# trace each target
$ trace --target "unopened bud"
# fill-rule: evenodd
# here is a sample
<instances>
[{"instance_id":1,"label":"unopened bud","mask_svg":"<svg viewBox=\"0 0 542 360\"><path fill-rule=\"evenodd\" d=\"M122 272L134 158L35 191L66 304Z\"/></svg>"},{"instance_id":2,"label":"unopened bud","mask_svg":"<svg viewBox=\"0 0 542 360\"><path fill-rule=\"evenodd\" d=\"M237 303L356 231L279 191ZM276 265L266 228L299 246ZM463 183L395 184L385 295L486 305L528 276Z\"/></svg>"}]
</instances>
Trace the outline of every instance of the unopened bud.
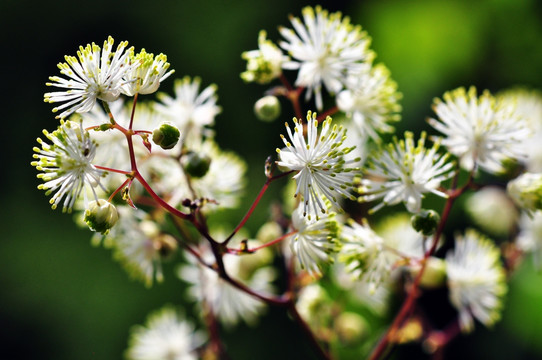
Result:
<instances>
[{"instance_id":1,"label":"unopened bud","mask_svg":"<svg viewBox=\"0 0 542 360\"><path fill-rule=\"evenodd\" d=\"M542 210L542 173L524 173L515 179L509 182L507 186L507 192L516 204L520 207L528 211Z\"/></svg>"},{"instance_id":2,"label":"unopened bud","mask_svg":"<svg viewBox=\"0 0 542 360\"><path fill-rule=\"evenodd\" d=\"M200 178L207 174L210 167L211 162L211 158L205 154L202 154L194 152L190 152L183 156L183 165L184 169L191 177L196 178Z\"/></svg>"},{"instance_id":3,"label":"unopened bud","mask_svg":"<svg viewBox=\"0 0 542 360\"><path fill-rule=\"evenodd\" d=\"M114 226L118 219L118 213L116 207L108 201L101 199L97 201L91 201L88 206L85 212L84 220L91 230L102 233L104 235L108 233L110 229Z\"/></svg>"},{"instance_id":4,"label":"unopened bud","mask_svg":"<svg viewBox=\"0 0 542 360\"><path fill-rule=\"evenodd\" d=\"M420 286L429 289L433 289L438 288L444 285L446 280L446 265L444 260L439 258L433 257L432 256L427 258L425 267L424 271L420 280ZM417 273L419 271L413 270Z\"/></svg>"},{"instance_id":5,"label":"unopened bud","mask_svg":"<svg viewBox=\"0 0 542 360\"><path fill-rule=\"evenodd\" d=\"M152 136L153 142L161 147L166 150L171 149L176 145L178 141L180 136L180 132L177 127L170 123L164 121L159 128L154 129Z\"/></svg>"},{"instance_id":6,"label":"unopened bud","mask_svg":"<svg viewBox=\"0 0 542 360\"><path fill-rule=\"evenodd\" d=\"M421 233L425 236L429 236L433 234L437 227L440 221L440 216L436 211L432 210L422 210L416 214L411 217L411 222L412 226L416 231Z\"/></svg>"},{"instance_id":7,"label":"unopened bud","mask_svg":"<svg viewBox=\"0 0 542 360\"><path fill-rule=\"evenodd\" d=\"M356 313L350 312L344 312L335 319L334 324L334 329L339 338L342 343L349 344L353 344L361 342L369 333L369 326L366 320L360 315Z\"/></svg>"},{"instance_id":8,"label":"unopened bud","mask_svg":"<svg viewBox=\"0 0 542 360\"><path fill-rule=\"evenodd\" d=\"M254 106L254 110L255 114L258 119L263 121L270 122L278 118L281 112L281 106L279 101L276 96L265 96L257 101Z\"/></svg>"}]
</instances>

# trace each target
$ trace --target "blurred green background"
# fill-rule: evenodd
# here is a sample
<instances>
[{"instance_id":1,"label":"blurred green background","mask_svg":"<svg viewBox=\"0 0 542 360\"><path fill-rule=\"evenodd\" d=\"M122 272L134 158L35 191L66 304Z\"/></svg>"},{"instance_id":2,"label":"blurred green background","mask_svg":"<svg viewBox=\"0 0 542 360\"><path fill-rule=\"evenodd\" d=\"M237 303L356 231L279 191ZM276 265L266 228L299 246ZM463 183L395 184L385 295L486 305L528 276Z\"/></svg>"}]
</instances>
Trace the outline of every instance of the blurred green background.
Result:
<instances>
[{"instance_id":1,"label":"blurred green background","mask_svg":"<svg viewBox=\"0 0 542 360\"><path fill-rule=\"evenodd\" d=\"M0 359L120 359L126 346L130 326L143 322L149 312L167 303L181 304L184 288L166 266L166 282L150 289L130 280L108 251L89 246L90 233L75 226L70 216L51 210L43 193L37 190L36 172L30 165L35 138L41 135L41 129L54 130L57 125L49 104L42 103L47 77L57 74L56 64L67 54L74 55L78 47L94 41L99 44L111 34L117 41L127 40L138 49L144 47L150 52L166 54L177 76L201 76L203 85L216 83L223 112L217 117L216 126L219 144L238 153L250 163L250 183L244 205L249 203L263 182L263 162L279 144L283 120L271 124L258 122L252 112L252 105L266 91L265 87L243 83L238 76L246 64L239 58L242 51L256 49L258 30L266 29L270 39L279 40L277 25L290 26L288 15L300 16L301 7L317 3L287 0L261 1L248 0L152 1L96 1L89 2L2 0L0 4L0 35L3 53L1 57L3 124L8 125L3 139L8 154L3 158L0 254ZM417 131L424 128L433 98L454 87L474 85L496 91L519 84L542 89L542 2L533 0L428 1L373 0L369 1L320 1L322 6L332 11L340 10L369 32L378 61L387 64L403 95L403 121L397 128ZM478 326L475 335L457 338L446 351L449 359L533 359L542 357L542 278L527 262L512 279L503 319L492 331ZM303 338L281 310L271 310L256 329L240 326L225 335L232 359L310 359L312 355ZM266 206L273 196L273 190L266 197L257 217L247 225L253 229L267 214ZM421 354L404 349L395 354L396 358L420 358ZM224 217L234 222L244 214L244 207ZM292 118L290 108L284 103L283 119ZM166 81L161 90L170 92L172 81ZM186 306L188 317L194 317L193 307Z\"/></svg>"}]
</instances>

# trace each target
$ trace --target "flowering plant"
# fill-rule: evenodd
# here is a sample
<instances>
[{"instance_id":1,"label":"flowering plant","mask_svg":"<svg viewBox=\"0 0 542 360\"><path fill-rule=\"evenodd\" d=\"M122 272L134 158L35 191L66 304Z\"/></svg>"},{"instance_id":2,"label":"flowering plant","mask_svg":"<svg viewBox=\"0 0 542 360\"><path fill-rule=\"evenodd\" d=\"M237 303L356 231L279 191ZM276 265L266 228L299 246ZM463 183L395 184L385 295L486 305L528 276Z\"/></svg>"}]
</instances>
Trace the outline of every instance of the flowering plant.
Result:
<instances>
[{"instance_id":1,"label":"flowering plant","mask_svg":"<svg viewBox=\"0 0 542 360\"><path fill-rule=\"evenodd\" d=\"M59 204L94 232L93 242L111 249L130 275L148 286L165 279L162 263L171 259L179 262L176 275L187 284L186 297L197 302L203 331L169 306L151 315L146 325L134 328L126 355L127 359L164 359L227 358L227 348L221 339L219 323L227 328L241 321L254 325L268 305L286 309L321 359L334 358L345 344L374 360L384 358L397 344L417 342L429 353L438 354L460 333L472 332L476 322L489 327L499 321L507 288L507 277L527 252L539 253L539 226L542 207L542 179L540 159L533 155L540 146L534 139L541 132L542 96L534 91L510 90L494 95L471 87L449 91L433 102L434 118L428 119L433 134L405 132L387 140L400 116L400 94L386 66L376 62L368 34L340 13L330 13L319 7L306 7L301 18L291 17L292 28L279 28L283 39L276 44L262 30L258 38L258 49L242 54L248 65L241 79L265 85L275 83L255 106L256 116L268 122L281 117L281 101L288 102L286 135L277 136L276 159L271 156L264 163L263 186L238 224L218 227L210 221L218 210L236 208L244 191L246 165L238 155L220 149L212 127L219 112L217 87L211 84L200 91L202 79L186 77L174 82L174 96L158 92L156 101L143 102L141 96L155 93L173 73L165 55L134 51L125 40L115 47L111 36L101 46L90 43L58 65L61 76L52 76L47 85L61 90L45 93L45 102L52 103L61 125L54 132L43 131L46 140L38 139L33 164L54 210ZM269 187L289 179L284 198L253 238L244 229ZM448 288L448 298L443 303L456 309L445 327L439 327L425 314L420 297L436 288ZM444 235L456 199L469 196L465 205L478 229L458 229L453 239ZM367 316L384 320L392 297L402 304L388 325L370 325ZM427 204L426 195L443 199L442 210ZM499 211L479 205L489 201L499 202ZM489 187L490 179L500 179L501 187ZM489 237L496 234L503 240L499 244ZM492 222L486 219L499 216L504 220Z\"/></svg>"}]
</instances>

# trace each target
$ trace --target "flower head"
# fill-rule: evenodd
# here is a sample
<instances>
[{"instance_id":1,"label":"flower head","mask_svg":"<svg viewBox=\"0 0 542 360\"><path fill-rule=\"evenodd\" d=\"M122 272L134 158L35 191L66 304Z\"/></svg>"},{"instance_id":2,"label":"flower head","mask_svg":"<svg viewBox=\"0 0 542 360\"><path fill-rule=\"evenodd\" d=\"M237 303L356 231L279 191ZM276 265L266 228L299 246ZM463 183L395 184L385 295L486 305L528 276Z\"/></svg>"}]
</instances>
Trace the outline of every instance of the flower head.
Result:
<instances>
[{"instance_id":1,"label":"flower head","mask_svg":"<svg viewBox=\"0 0 542 360\"><path fill-rule=\"evenodd\" d=\"M260 314L265 310L266 304L250 295L238 289L220 277L216 271L204 266L191 255L187 264L180 267L178 273L179 278L189 283L188 295L202 305L208 306L214 315L226 326L232 326L242 320L250 324L255 324ZM254 254L239 256L227 254L223 257L225 268L228 274L257 292L266 293L272 293L274 289L272 283L276 275L273 269L268 265L273 256L266 256L268 249L261 249ZM211 264L214 258L210 248L206 243L197 249L204 261ZM254 245L249 241L249 247Z\"/></svg>"},{"instance_id":2,"label":"flower head","mask_svg":"<svg viewBox=\"0 0 542 360\"><path fill-rule=\"evenodd\" d=\"M487 326L493 325L500 317L500 312L502 305L502 298L507 290L505 279L505 273L499 259L500 255L499 249L487 238L473 230L467 230L464 237L460 236L456 237L456 245L454 250L448 252L446 256L446 269L447 273L450 299L459 312L459 320L462 330L467 332L473 330L473 317Z\"/></svg>"},{"instance_id":3,"label":"flower head","mask_svg":"<svg viewBox=\"0 0 542 360\"><path fill-rule=\"evenodd\" d=\"M318 217L320 212L325 214L328 210L323 197L335 204L339 204L336 197L340 195L346 198L355 199L351 192L355 175L354 171L360 169L349 165L360 161L361 159L345 160L345 156L355 148L343 146L346 136L346 131L343 127L331 126L332 120L329 116L323 123L320 133L318 135L318 122L316 118L316 114L309 111L307 115L307 135L305 140L303 122L294 118L294 132L285 124L290 141L281 135L286 148L277 150L280 159L277 164L289 170L298 171L294 178L297 184L295 196L301 195L304 201L303 210L303 217L308 213L311 220L311 215Z\"/></svg>"},{"instance_id":4,"label":"flower head","mask_svg":"<svg viewBox=\"0 0 542 360\"><path fill-rule=\"evenodd\" d=\"M163 281L162 260L165 248L168 244L165 235L161 234L157 224L146 218L146 213L139 209L134 209L128 206L118 206L117 209L119 216L118 221L105 237L100 240L108 247L112 247L115 259L119 261L131 277L142 282L148 287L152 285L154 280L161 282Z\"/></svg>"},{"instance_id":5,"label":"flower head","mask_svg":"<svg viewBox=\"0 0 542 360\"><path fill-rule=\"evenodd\" d=\"M194 325L184 319L171 306L167 306L157 311L152 313L148 318L145 326L138 325L133 328L131 332L129 347L126 353L127 360L162 360L166 359L177 360L198 360L196 349L203 344L204 338L203 334L195 331Z\"/></svg>"},{"instance_id":6,"label":"flower head","mask_svg":"<svg viewBox=\"0 0 542 360\"><path fill-rule=\"evenodd\" d=\"M298 232L289 237L291 251L297 257L299 265L313 276L317 275L321 275L321 263L330 263L333 261L331 254L339 249L338 244L336 239L338 226L334 214L326 215L314 222L308 221L308 219L302 215L302 210L300 205L292 214L292 226Z\"/></svg>"},{"instance_id":7,"label":"flower head","mask_svg":"<svg viewBox=\"0 0 542 360\"><path fill-rule=\"evenodd\" d=\"M378 133L383 132L389 133L393 131L393 127L388 123L400 120L399 112L401 108L398 102L401 96L397 89L397 84L391 79L389 70L384 65L380 64L373 67L369 67L359 75L348 77L346 89L342 90L337 96L336 100L338 108L352 118L354 124L358 127L360 132L368 134L373 140L377 141L380 139Z\"/></svg>"},{"instance_id":8,"label":"flower head","mask_svg":"<svg viewBox=\"0 0 542 360\"><path fill-rule=\"evenodd\" d=\"M394 263L398 258L396 254L391 252L386 251L384 240L371 229L367 222L360 224L350 220L341 230L340 238L341 242L341 248L338 257L339 261L346 265L346 271L357 279L369 284L369 289L372 294L383 283L389 278Z\"/></svg>"},{"instance_id":9,"label":"flower head","mask_svg":"<svg viewBox=\"0 0 542 360\"><path fill-rule=\"evenodd\" d=\"M93 189L100 184L100 178L104 173L92 164L96 151L96 144L91 140L88 132L84 130L81 123L61 120L61 124L55 132L50 133L45 130L43 132L46 137L53 144L48 144L40 138L36 139L42 148L34 147L34 156L36 160L31 163L40 172L37 176L45 182L37 187L46 191L46 196L55 192L50 201L54 210L64 197L63 211L70 211L85 186ZM98 200L95 192L94 197Z\"/></svg>"},{"instance_id":10,"label":"flower head","mask_svg":"<svg viewBox=\"0 0 542 360\"><path fill-rule=\"evenodd\" d=\"M259 49L245 52L242 54L242 58L247 61L247 70L241 74L241 78L247 82L257 82L261 84L266 84L279 77L282 72L282 64L290 59L282 53L282 52L271 40L266 39L267 33L262 30L259 34L258 41Z\"/></svg>"},{"instance_id":11,"label":"flower head","mask_svg":"<svg viewBox=\"0 0 542 360\"><path fill-rule=\"evenodd\" d=\"M536 268L540 269L542 262L542 211L537 211L532 214L522 214L520 218L519 225L520 230L516 240L516 244L519 249L526 253L532 253L533 257L533 261Z\"/></svg>"},{"instance_id":12,"label":"flower head","mask_svg":"<svg viewBox=\"0 0 542 360\"><path fill-rule=\"evenodd\" d=\"M286 41L280 42L280 46L295 60L283 62L282 68L292 70L299 70L297 78L296 85L307 88L307 101L314 93L317 110L322 110L323 104L321 90L323 84L329 93L337 93L342 89L349 74L357 74L366 63L370 63L375 55L368 49L370 41L366 33L362 31L360 26L353 26L347 17L342 18L342 14L338 12L330 14L318 6L314 9L306 6L303 10L303 22L298 18L291 16L290 20L295 30L280 27L280 32Z\"/></svg>"},{"instance_id":13,"label":"flower head","mask_svg":"<svg viewBox=\"0 0 542 360\"><path fill-rule=\"evenodd\" d=\"M376 154L370 158L366 171L367 177L361 180L361 185L358 191L362 194L358 200L366 202L381 199L383 201L370 210L377 211L385 205L393 205L404 202L408 211L414 213L419 212L421 208L421 200L426 192L430 192L442 197L447 195L437 190L441 182L452 176L453 162L447 162L449 154L439 155L437 152L439 148L439 142L435 142L433 146L429 149L425 147L426 134L422 133L417 145L415 145L412 132L405 132L405 140L399 140L395 137L393 142L384 147Z\"/></svg>"},{"instance_id":14,"label":"flower head","mask_svg":"<svg viewBox=\"0 0 542 360\"><path fill-rule=\"evenodd\" d=\"M51 82L45 85L68 89L64 91L49 92L44 95L45 102L53 103L60 102L66 102L52 110L54 112L64 110L56 117L64 119L74 112L81 113L91 111L97 99L109 102L117 99L121 92L121 88L126 82L123 78L133 68L140 66L138 62L129 65L128 58L132 49L124 51L129 43L125 41L120 43L115 51L113 51L114 38L110 37L104 42L103 49L93 43L88 45L84 48L80 47L76 57L72 56L65 56L66 62L57 64L61 74L68 79L56 76L50 77Z\"/></svg>"},{"instance_id":15,"label":"flower head","mask_svg":"<svg viewBox=\"0 0 542 360\"><path fill-rule=\"evenodd\" d=\"M130 67L130 71L126 71L124 78L125 81L121 88L121 92L128 96L132 96L137 93L142 94L151 94L158 90L160 83L174 73L174 70L167 71L171 65L167 61L167 56L163 54L155 56L151 53L147 53L144 48L138 54L134 55L130 51L130 62L139 66Z\"/></svg>"},{"instance_id":16,"label":"flower head","mask_svg":"<svg viewBox=\"0 0 542 360\"><path fill-rule=\"evenodd\" d=\"M165 115L178 127L184 139L189 139L200 140L201 136L211 134L209 127L213 125L216 115L221 112L221 108L216 105L217 98L216 91L216 85L210 85L200 92L200 78L194 78L193 80L186 76L181 80L177 79L174 83L175 98L171 97L163 93L159 93L158 96L162 103L156 104L156 110Z\"/></svg>"},{"instance_id":17,"label":"flower head","mask_svg":"<svg viewBox=\"0 0 542 360\"><path fill-rule=\"evenodd\" d=\"M542 91L525 88L513 88L504 91L498 94L498 101L502 102L510 106L515 107L515 113L526 120L527 125L532 132L532 136L521 144L523 151L527 156L524 160L526 167L529 172L542 172L542 145L540 142L542 135Z\"/></svg>"},{"instance_id":18,"label":"flower head","mask_svg":"<svg viewBox=\"0 0 542 360\"><path fill-rule=\"evenodd\" d=\"M519 207L531 214L537 210L542 210L542 173L523 173L523 174L514 179L507 184L507 193Z\"/></svg>"},{"instance_id":19,"label":"flower head","mask_svg":"<svg viewBox=\"0 0 542 360\"><path fill-rule=\"evenodd\" d=\"M517 160L525 157L522 147L522 142L529 138L531 133L524 119L519 117L515 113L512 105L497 101L487 90L479 98L475 88L471 87L467 92L463 87L444 94L444 102L439 99L435 100L433 108L439 119L429 119L429 124L446 136L441 143L448 148L449 152L459 157L461 165L468 170L474 169L476 165L491 173L496 173L504 170L502 162L507 159Z\"/></svg>"}]
</instances>

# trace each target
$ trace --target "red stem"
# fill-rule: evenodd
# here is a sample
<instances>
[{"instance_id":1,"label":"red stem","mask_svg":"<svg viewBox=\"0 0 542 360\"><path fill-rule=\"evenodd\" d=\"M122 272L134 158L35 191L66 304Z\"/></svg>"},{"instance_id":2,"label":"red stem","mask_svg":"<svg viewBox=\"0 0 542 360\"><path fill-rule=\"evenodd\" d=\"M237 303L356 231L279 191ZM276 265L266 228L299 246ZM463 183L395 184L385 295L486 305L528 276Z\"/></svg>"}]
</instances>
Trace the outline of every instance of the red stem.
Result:
<instances>
[{"instance_id":1,"label":"red stem","mask_svg":"<svg viewBox=\"0 0 542 360\"><path fill-rule=\"evenodd\" d=\"M271 246L282 241L288 237L289 237L297 233L297 230L295 230L283 235L280 237L265 244L249 249L245 250L239 249L233 249L229 248L227 249L228 253L233 254L248 254L256 252L261 249Z\"/></svg>"},{"instance_id":2,"label":"red stem","mask_svg":"<svg viewBox=\"0 0 542 360\"><path fill-rule=\"evenodd\" d=\"M230 241L237 232L243 227L250 217L261 199L267 190L268 187L271 182L288 175L294 171L290 171L285 173L280 174L273 177L268 177L266 181L262 187L259 193L249 209L241 221L234 230L228 237L225 241L220 244L225 248Z\"/></svg>"},{"instance_id":3,"label":"red stem","mask_svg":"<svg viewBox=\"0 0 542 360\"><path fill-rule=\"evenodd\" d=\"M128 171L117 169L112 168L96 165L94 165L95 168L107 171L121 174L125 175L129 175L133 172L130 171Z\"/></svg>"},{"instance_id":4,"label":"red stem","mask_svg":"<svg viewBox=\"0 0 542 360\"><path fill-rule=\"evenodd\" d=\"M427 258L432 255L435 251L450 213L453 204L456 198L460 196L470 185L472 180L472 175L465 185L459 189L455 189L459 172L457 172L452 184L452 189L446 202L442 213L441 220L435 232L431 248L427 251L421 264L421 267L411 286L407 297L391 325L379 342L369 358L371 360L376 360L381 358L388 348L392 336L399 328L407 318L412 311L418 296L418 290L427 262Z\"/></svg>"}]
</instances>

